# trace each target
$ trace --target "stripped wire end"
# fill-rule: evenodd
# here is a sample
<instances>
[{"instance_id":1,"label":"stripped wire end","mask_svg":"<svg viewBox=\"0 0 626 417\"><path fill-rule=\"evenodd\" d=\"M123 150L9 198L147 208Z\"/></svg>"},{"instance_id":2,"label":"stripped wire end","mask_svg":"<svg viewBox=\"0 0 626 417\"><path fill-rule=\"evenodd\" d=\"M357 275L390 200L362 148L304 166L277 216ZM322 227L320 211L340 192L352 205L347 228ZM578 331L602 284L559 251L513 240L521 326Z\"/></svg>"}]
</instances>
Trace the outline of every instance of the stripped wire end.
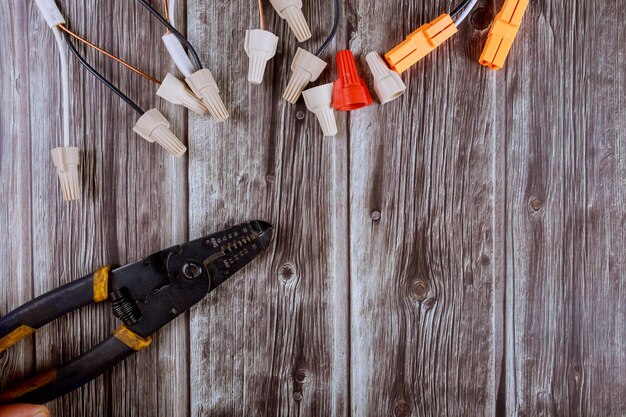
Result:
<instances>
[{"instance_id":1,"label":"stripped wire end","mask_svg":"<svg viewBox=\"0 0 626 417\"><path fill-rule=\"evenodd\" d=\"M258 0L259 20L260 29L263 30L265 30L265 22L263 8L262 0Z\"/></svg>"},{"instance_id":2,"label":"stripped wire end","mask_svg":"<svg viewBox=\"0 0 626 417\"><path fill-rule=\"evenodd\" d=\"M311 32L307 22L302 12L302 0L270 0L270 2L280 17L286 20L289 26L299 42L303 42L311 38Z\"/></svg>"},{"instance_id":3,"label":"stripped wire end","mask_svg":"<svg viewBox=\"0 0 626 417\"><path fill-rule=\"evenodd\" d=\"M188 150L169 128L170 124L164 116L156 109L151 109L142 115L137 121L133 129L137 134L149 142L152 143L156 142L164 148L170 153L176 157L181 156Z\"/></svg>"},{"instance_id":4,"label":"stripped wire end","mask_svg":"<svg viewBox=\"0 0 626 417\"><path fill-rule=\"evenodd\" d=\"M72 201L80 199L80 186L78 170L79 160L79 148L75 147L60 147L52 149L51 154L57 173L64 200L67 201Z\"/></svg>"},{"instance_id":5,"label":"stripped wire end","mask_svg":"<svg viewBox=\"0 0 626 417\"><path fill-rule=\"evenodd\" d=\"M224 121L229 118L229 114L220 96L218 87L209 69L201 69L185 79L186 82L194 93L197 96L201 98L205 106L217 121Z\"/></svg>"},{"instance_id":6,"label":"stripped wire end","mask_svg":"<svg viewBox=\"0 0 626 417\"><path fill-rule=\"evenodd\" d=\"M58 28L65 32L67 34L76 39L82 43L119 63L132 71L145 78L157 84L161 84L161 81L141 70L137 68L113 54L99 47L87 40L83 38L74 32L69 29L63 24L59 24Z\"/></svg>"}]
</instances>

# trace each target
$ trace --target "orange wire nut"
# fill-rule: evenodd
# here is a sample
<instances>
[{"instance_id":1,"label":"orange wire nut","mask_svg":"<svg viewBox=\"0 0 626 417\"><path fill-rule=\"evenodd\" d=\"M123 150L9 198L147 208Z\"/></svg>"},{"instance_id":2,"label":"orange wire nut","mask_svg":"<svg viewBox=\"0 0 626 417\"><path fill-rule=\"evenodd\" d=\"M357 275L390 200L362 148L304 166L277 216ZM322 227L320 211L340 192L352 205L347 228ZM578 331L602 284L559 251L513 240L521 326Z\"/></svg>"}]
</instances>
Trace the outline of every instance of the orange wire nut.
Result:
<instances>
[{"instance_id":1,"label":"orange wire nut","mask_svg":"<svg viewBox=\"0 0 626 417\"><path fill-rule=\"evenodd\" d=\"M455 34L458 30L450 15L444 14L433 21L423 25L413 32L401 43L385 54L385 58L389 64L391 68L400 73L405 71L434 50L446 40Z\"/></svg>"},{"instance_id":2,"label":"orange wire nut","mask_svg":"<svg viewBox=\"0 0 626 417\"><path fill-rule=\"evenodd\" d=\"M501 10L496 16L487 38L486 44L479 60L480 64L495 70L499 70L503 67L519 29L521 22L529 3L529 0L506 0Z\"/></svg>"},{"instance_id":3,"label":"orange wire nut","mask_svg":"<svg viewBox=\"0 0 626 417\"><path fill-rule=\"evenodd\" d=\"M338 77L334 84L333 91L333 107L338 110L349 111L356 110L371 105L373 101L366 84L363 79L359 77L353 55L350 50L343 50L336 53Z\"/></svg>"}]
</instances>

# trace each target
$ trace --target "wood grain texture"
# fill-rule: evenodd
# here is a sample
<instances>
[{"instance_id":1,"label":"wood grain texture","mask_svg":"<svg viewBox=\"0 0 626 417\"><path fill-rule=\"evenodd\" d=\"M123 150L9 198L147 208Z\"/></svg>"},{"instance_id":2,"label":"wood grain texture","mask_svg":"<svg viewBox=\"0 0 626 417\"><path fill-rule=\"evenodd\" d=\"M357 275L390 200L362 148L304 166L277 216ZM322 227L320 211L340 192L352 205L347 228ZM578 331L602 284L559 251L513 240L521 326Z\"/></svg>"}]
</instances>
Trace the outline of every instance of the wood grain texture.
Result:
<instances>
[{"instance_id":1,"label":"wood grain texture","mask_svg":"<svg viewBox=\"0 0 626 417\"><path fill-rule=\"evenodd\" d=\"M30 135L30 120L28 111L30 86L29 77L28 48L24 48L24 42L28 37L29 28L19 23L27 19L27 9L20 3L10 3L0 17L0 27L7 28L5 35L0 37L0 51L3 56L12 56L11 60L2 59L0 75L0 99L2 103L12 103L0 112L0 191L1 195L0 222L0 235L5 237L0 248L0 259L9 260L5 265L0 284L0 315L3 315L31 299L33 294L33 282L31 278L33 274L32 254L33 236L31 220L31 145L28 139ZM34 368L34 346L32 337L14 346L10 354L6 352L0 354L0 390L12 381L30 376Z\"/></svg>"},{"instance_id":2,"label":"wood grain texture","mask_svg":"<svg viewBox=\"0 0 626 417\"><path fill-rule=\"evenodd\" d=\"M280 37L277 55L268 63L262 86L246 83L248 61L243 51L244 30L258 27L256 2L178 0L177 27L186 32L216 79L232 118L222 125L157 100L153 85L89 51L85 56L144 108L160 107L181 139L188 137L189 154L177 161L130 132L137 116L72 60L72 138L81 149L82 201L72 204L62 203L49 149L62 143L58 56L52 36L32 1L8 0L0 20L0 97L3 106L0 115L0 233L6 237L0 248L6 266L0 282L0 314L106 263L126 263L167 246L255 217L277 225L272 250L158 334L152 346L83 388L51 404L54 415L163 416L507 416L626 416L626 290L625 286L626 110L626 0L600 5L587 0L567 4L552 0L532 1L505 69L496 73L482 68L476 62L490 23L502 1L481 0L458 35L402 76L410 90L401 99L348 114L337 113L340 135L323 139L315 118L301 102L290 106L281 99L297 44L289 28L265 1L266 26ZM164 29L135 1L80 2L58 1L73 29L160 78L174 69L159 39ZM386 51L420 24L451 8L449 1L418 2L345 0L339 35L323 57L330 64L316 85L335 79L334 51L350 48L367 83L372 81L363 58L369 50ZM78 355L111 333L117 325L107 306L95 306L62 318L0 356L0 388ZM303 1L314 38L299 46L314 52L333 20L329 2Z\"/></svg>"},{"instance_id":3,"label":"wood grain texture","mask_svg":"<svg viewBox=\"0 0 626 417\"><path fill-rule=\"evenodd\" d=\"M507 244L506 413L515 416L626 416L626 298L624 274L625 217L624 202L626 189L623 152L626 119L624 77L625 40L623 23L625 2L620 1L598 7L598 3L587 1L568 3L546 1L534 3L528 12L526 23L513 53L534 65L508 66L500 83L499 108L507 110L500 126L507 140L506 165Z\"/></svg>"},{"instance_id":4,"label":"wood grain texture","mask_svg":"<svg viewBox=\"0 0 626 417\"><path fill-rule=\"evenodd\" d=\"M187 209L186 186L186 161L173 159L131 132L137 116L73 61L71 69L72 85L72 141L82 149L81 167L83 195L81 202L69 204L62 202L50 153L51 147L61 144L60 95L58 86L59 58L51 33L33 2L11 1L10 6L22 15L20 28L14 31L20 42L28 44L23 61L29 59L30 67L19 72L29 82L22 92L28 125L12 134L26 151L17 146L10 149L25 160L27 172L16 171L15 181L25 174L24 201L14 211L17 217L26 216L24 230L26 234L32 229L32 239L17 240L24 246L14 251L27 257L7 256L13 268L27 268L21 278L27 277L34 290L18 291L21 298L30 298L77 278L105 263L123 264L187 238L185 213ZM151 349L142 352L113 371L51 405L54 415L139 415L143 414L186 415L188 406L187 342L188 332L183 318L160 333ZM159 44L159 38L164 29L145 12L125 0L97 4L61 3L71 28L94 42L162 76L171 66ZM35 357L39 371L75 357L109 335L117 325L107 305L87 308L65 317L37 332ZM86 57L144 107L157 105L153 86L117 66L89 52ZM184 112L165 106L165 112L180 133L184 134L186 118ZM8 281L6 289L12 293L21 287ZM3 103L11 103L11 97L5 97ZM14 198L22 198L19 191Z\"/></svg>"},{"instance_id":5,"label":"wood grain texture","mask_svg":"<svg viewBox=\"0 0 626 417\"><path fill-rule=\"evenodd\" d=\"M247 219L258 218L269 221L276 226L276 235L270 254L255 262L249 269L215 291L193 310L191 316L191 378L193 382L191 412L193 416L288 415L347 415L348 398L347 355L347 267L346 222L347 204L346 170L347 152L345 130L334 140L323 139L313 115L307 113L302 103L292 107L280 98L289 76L289 66L296 49L295 37L269 5L265 8L268 28L280 37L278 53L268 64L262 86L252 86L247 81L247 58L243 53L244 29L258 26L256 2L189 2L190 41L201 46L202 59L217 78L223 99L231 112L231 119L220 125L207 118L190 117L190 233L192 237ZM307 18L332 22L326 5L310 2L305 10ZM313 39L302 46L313 51L326 34L316 30ZM323 79L331 79L328 70Z\"/></svg>"},{"instance_id":6,"label":"wood grain texture","mask_svg":"<svg viewBox=\"0 0 626 417\"><path fill-rule=\"evenodd\" d=\"M350 115L350 172L352 347L352 415L437 416L494 415L495 367L493 322L494 298L493 244L494 212L493 204L495 144L493 88L493 78L474 62L479 50L479 32L473 23L462 28L461 34L403 75L408 91L402 98L384 106L373 106ZM371 50L382 50L402 40L410 28L421 22L433 20L446 5L441 2L427 2L421 5L352 2L348 19L353 36L347 46L356 53L364 55ZM384 31L387 22L397 16L405 16L404 25Z\"/></svg>"}]
</instances>

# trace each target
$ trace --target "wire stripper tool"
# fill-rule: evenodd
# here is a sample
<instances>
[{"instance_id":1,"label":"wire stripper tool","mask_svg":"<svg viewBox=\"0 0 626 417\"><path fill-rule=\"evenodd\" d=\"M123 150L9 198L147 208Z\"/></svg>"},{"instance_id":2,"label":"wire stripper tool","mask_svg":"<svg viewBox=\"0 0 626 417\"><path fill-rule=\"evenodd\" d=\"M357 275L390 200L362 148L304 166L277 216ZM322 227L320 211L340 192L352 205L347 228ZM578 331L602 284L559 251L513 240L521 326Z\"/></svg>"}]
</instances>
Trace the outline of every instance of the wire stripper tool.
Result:
<instances>
[{"instance_id":1,"label":"wire stripper tool","mask_svg":"<svg viewBox=\"0 0 626 417\"><path fill-rule=\"evenodd\" d=\"M89 351L61 366L38 375L18 385L0 392L0 404L13 403L27 403L42 404L57 398L89 382L129 356L151 344L152 334L198 302L232 275L243 268L269 246L274 228L268 223L257 220L241 224L187 243L169 248L153 254L142 260L114 269L107 265L80 279L58 288L29 302L0 318L0 353L42 326L84 305L110 300L113 314L124 323L112 335Z\"/></svg>"}]
</instances>

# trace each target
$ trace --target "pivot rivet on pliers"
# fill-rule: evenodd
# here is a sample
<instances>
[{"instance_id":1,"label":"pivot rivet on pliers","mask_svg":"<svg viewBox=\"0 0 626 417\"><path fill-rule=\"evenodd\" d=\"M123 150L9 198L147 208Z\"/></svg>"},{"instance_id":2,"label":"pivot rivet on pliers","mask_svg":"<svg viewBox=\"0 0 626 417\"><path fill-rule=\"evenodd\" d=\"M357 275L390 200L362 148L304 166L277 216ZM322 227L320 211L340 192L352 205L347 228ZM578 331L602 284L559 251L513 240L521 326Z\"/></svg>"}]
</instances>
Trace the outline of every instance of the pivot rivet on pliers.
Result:
<instances>
[{"instance_id":1,"label":"pivot rivet on pliers","mask_svg":"<svg viewBox=\"0 0 626 417\"><path fill-rule=\"evenodd\" d=\"M184 276L188 279L193 279L197 278L202 274L202 270L200 266L198 264L191 262L187 263L183 266L183 272Z\"/></svg>"}]
</instances>

